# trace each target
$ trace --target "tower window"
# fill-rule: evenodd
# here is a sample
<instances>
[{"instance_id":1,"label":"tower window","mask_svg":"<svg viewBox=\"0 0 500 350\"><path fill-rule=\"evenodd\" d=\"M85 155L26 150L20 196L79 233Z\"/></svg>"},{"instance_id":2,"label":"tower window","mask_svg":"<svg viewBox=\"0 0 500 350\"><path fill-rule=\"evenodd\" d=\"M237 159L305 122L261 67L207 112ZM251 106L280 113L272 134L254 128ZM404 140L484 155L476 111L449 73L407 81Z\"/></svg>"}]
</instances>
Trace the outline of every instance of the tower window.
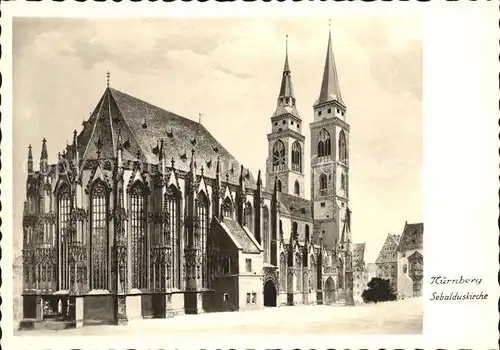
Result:
<instances>
[{"instance_id":1,"label":"tower window","mask_svg":"<svg viewBox=\"0 0 500 350\"><path fill-rule=\"evenodd\" d=\"M274 125L277 126L278 124L278 122L275 122Z\"/></svg>"},{"instance_id":2,"label":"tower window","mask_svg":"<svg viewBox=\"0 0 500 350\"><path fill-rule=\"evenodd\" d=\"M302 163L301 154L301 147L298 141L295 141L292 146L292 170L300 172L302 171L302 166L301 168Z\"/></svg>"},{"instance_id":3,"label":"tower window","mask_svg":"<svg viewBox=\"0 0 500 350\"><path fill-rule=\"evenodd\" d=\"M325 202L321 202L320 205L323 209L325 206Z\"/></svg>"},{"instance_id":4,"label":"tower window","mask_svg":"<svg viewBox=\"0 0 500 350\"><path fill-rule=\"evenodd\" d=\"M339 160L342 162L346 162L347 158L346 135L342 129L339 134Z\"/></svg>"},{"instance_id":5,"label":"tower window","mask_svg":"<svg viewBox=\"0 0 500 350\"><path fill-rule=\"evenodd\" d=\"M318 116L321 116L322 115L322 111L320 111L322 110L318 111Z\"/></svg>"},{"instance_id":6,"label":"tower window","mask_svg":"<svg viewBox=\"0 0 500 350\"><path fill-rule=\"evenodd\" d=\"M273 148L273 171L279 171L284 170L285 166L286 155L285 154L285 148L284 143L280 140L279 140L274 143Z\"/></svg>"},{"instance_id":7,"label":"tower window","mask_svg":"<svg viewBox=\"0 0 500 350\"><path fill-rule=\"evenodd\" d=\"M343 174L341 176L341 190L345 190L346 188L346 176L347 175Z\"/></svg>"},{"instance_id":8,"label":"tower window","mask_svg":"<svg viewBox=\"0 0 500 350\"><path fill-rule=\"evenodd\" d=\"M321 174L320 177L320 190L322 190L322 191L327 189L327 178L326 174Z\"/></svg>"},{"instance_id":9,"label":"tower window","mask_svg":"<svg viewBox=\"0 0 500 350\"><path fill-rule=\"evenodd\" d=\"M340 112L341 111L337 108L336 110L338 114Z\"/></svg>"},{"instance_id":10,"label":"tower window","mask_svg":"<svg viewBox=\"0 0 500 350\"><path fill-rule=\"evenodd\" d=\"M318 155L319 157L330 156L331 154L331 140L330 135L326 129L322 129L319 133L318 151Z\"/></svg>"},{"instance_id":11,"label":"tower window","mask_svg":"<svg viewBox=\"0 0 500 350\"><path fill-rule=\"evenodd\" d=\"M289 123L292 125L294 125L294 122L292 121Z\"/></svg>"},{"instance_id":12,"label":"tower window","mask_svg":"<svg viewBox=\"0 0 500 350\"><path fill-rule=\"evenodd\" d=\"M331 108L328 108L327 113L330 114L331 112Z\"/></svg>"},{"instance_id":13,"label":"tower window","mask_svg":"<svg viewBox=\"0 0 500 350\"><path fill-rule=\"evenodd\" d=\"M282 124L286 124L286 120L284 120L283 119Z\"/></svg>"},{"instance_id":14,"label":"tower window","mask_svg":"<svg viewBox=\"0 0 500 350\"><path fill-rule=\"evenodd\" d=\"M300 186L298 181L295 181L294 187L294 191L295 195L299 196L300 194Z\"/></svg>"}]
</instances>

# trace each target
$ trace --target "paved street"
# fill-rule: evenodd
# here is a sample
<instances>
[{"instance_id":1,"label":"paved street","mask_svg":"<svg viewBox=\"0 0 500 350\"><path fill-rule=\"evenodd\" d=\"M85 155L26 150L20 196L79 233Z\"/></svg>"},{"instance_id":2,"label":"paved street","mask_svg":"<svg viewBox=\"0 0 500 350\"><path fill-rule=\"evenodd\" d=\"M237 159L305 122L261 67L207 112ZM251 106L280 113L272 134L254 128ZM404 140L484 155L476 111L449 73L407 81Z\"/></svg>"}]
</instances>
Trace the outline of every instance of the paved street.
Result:
<instances>
[{"instance_id":1,"label":"paved street","mask_svg":"<svg viewBox=\"0 0 500 350\"><path fill-rule=\"evenodd\" d=\"M171 334L215 333L222 334L250 334L254 333L277 334L288 333L301 334L326 333L347 334L418 334L422 332L423 309L423 302L420 298L368 305L358 305L354 307L336 306L307 306L268 308L257 311L217 313L210 313L199 315L184 315L169 319L136 320L125 326L88 326L77 329L60 331L30 331L18 332L17 335L33 335L37 334L52 335L124 335Z\"/></svg>"}]
</instances>

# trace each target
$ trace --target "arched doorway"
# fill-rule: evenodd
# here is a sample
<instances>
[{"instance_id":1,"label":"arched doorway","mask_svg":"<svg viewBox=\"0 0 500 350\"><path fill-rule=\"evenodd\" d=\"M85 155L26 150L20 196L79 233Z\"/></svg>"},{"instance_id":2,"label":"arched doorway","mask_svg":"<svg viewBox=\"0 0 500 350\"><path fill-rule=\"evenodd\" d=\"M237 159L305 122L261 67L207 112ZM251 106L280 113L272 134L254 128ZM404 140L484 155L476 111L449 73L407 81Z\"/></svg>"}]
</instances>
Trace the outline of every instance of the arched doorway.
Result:
<instances>
[{"instance_id":1,"label":"arched doorway","mask_svg":"<svg viewBox=\"0 0 500 350\"><path fill-rule=\"evenodd\" d=\"M273 280L268 280L265 282L264 289L264 306L267 307L276 307L277 299L277 293L275 285L272 281Z\"/></svg>"},{"instance_id":2,"label":"arched doorway","mask_svg":"<svg viewBox=\"0 0 500 350\"><path fill-rule=\"evenodd\" d=\"M334 303L335 299L335 289L334 282L332 278L333 277L328 277L328 278L325 283L324 289L325 293L325 303L326 305L330 305Z\"/></svg>"}]
</instances>

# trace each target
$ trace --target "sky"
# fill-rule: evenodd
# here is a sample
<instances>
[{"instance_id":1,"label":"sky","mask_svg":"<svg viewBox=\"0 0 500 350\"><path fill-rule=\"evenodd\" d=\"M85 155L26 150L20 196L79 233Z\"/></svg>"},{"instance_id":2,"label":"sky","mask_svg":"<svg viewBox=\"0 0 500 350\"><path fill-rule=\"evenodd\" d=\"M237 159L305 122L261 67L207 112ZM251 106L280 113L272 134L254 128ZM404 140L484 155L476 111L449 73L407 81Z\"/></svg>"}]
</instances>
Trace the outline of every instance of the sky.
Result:
<instances>
[{"instance_id":1,"label":"sky","mask_svg":"<svg viewBox=\"0 0 500 350\"><path fill-rule=\"evenodd\" d=\"M328 21L309 18L215 19L109 20L19 18L14 20L13 40L14 140L14 230L21 236L22 203L25 197L26 163L28 145L32 143L34 159L39 159L42 139L47 137L49 156L52 163L72 138L73 129L80 130L106 89L106 71L111 72L110 86L170 111L195 120L202 114L202 124L241 162L255 173L260 169L264 172L268 149L266 136L271 130L270 118L276 106L285 55L285 38L288 34L288 52L298 110L303 120L306 143L304 164L308 165L310 150L308 124L313 121L312 106L319 94L329 29ZM415 17L331 17L331 34L342 96L347 106L347 121L350 125L350 208L352 212L352 233L354 242L366 242L365 262L374 262L388 233L400 234L406 222L422 222L422 39L421 24ZM306 165L306 183L310 183L308 170Z\"/></svg>"}]
</instances>

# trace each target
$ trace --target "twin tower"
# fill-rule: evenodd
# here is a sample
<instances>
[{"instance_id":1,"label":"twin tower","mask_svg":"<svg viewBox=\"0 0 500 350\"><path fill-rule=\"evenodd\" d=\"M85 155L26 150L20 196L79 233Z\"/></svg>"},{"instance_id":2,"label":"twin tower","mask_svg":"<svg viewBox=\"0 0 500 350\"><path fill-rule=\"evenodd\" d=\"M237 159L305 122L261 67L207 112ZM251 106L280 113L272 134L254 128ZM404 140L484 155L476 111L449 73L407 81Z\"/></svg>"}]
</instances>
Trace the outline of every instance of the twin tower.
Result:
<instances>
[{"instance_id":1,"label":"twin tower","mask_svg":"<svg viewBox=\"0 0 500 350\"><path fill-rule=\"evenodd\" d=\"M313 106L314 119L310 125L310 156L311 204L313 208L313 219L316 232L339 230L343 225L343 221L346 217L349 195L348 189L349 177L348 149L350 128L346 121L346 107L341 95L338 76L333 53L331 35L330 31L328 39L325 63L319 95ZM279 192L304 198L305 194L305 186L304 149L306 137L304 136L302 119L297 110L288 56L288 42L280 90L276 109L271 118L272 129L268 136L268 153L266 177L266 184L267 188L273 188L275 181Z\"/></svg>"}]
</instances>

